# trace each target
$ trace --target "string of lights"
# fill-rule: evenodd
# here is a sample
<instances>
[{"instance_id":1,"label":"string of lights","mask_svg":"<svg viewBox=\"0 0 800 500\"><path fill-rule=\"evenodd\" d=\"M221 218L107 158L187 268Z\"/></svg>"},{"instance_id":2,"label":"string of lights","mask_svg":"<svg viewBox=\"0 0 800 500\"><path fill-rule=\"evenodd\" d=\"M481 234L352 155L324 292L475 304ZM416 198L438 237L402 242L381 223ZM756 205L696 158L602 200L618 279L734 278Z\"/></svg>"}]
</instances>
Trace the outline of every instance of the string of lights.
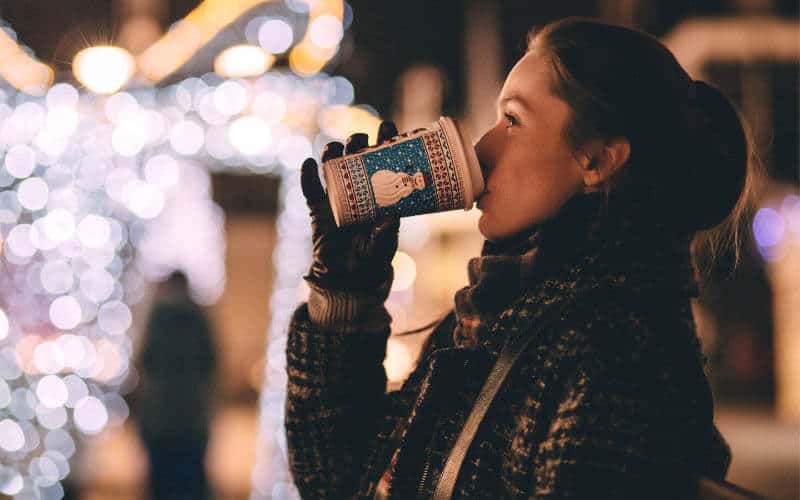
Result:
<instances>
[{"instance_id":1,"label":"string of lights","mask_svg":"<svg viewBox=\"0 0 800 500\"><path fill-rule=\"evenodd\" d=\"M180 268L187 272L196 300L209 305L219 298L224 285L223 213L210 197L210 174L222 170L282 177L275 278L266 381L261 400L259 440L281 442L285 332L289 314L300 296L299 279L307 262L307 216L296 180L298 166L330 140L341 139L356 130L376 130L378 120L370 109L353 106L354 88L347 79L320 72L337 50L348 21L342 1L291 1L284 4L287 16L257 17L246 26L245 43L220 52L214 71L163 86L147 85L145 68L137 67L148 52L136 59L119 47L89 47L76 56L72 67L83 88L42 78L31 82L6 80L0 87L0 235L2 239L0 290L0 493L18 498L61 498L73 455L84 440L126 420L129 411L123 396L134 380L131 308L144 298L147 283ZM254 497L270 496L276 488L290 488L286 463L260 456L254 474ZM20 48L10 27L3 28L3 43L11 39L35 75L47 76L46 67ZM214 13L214 2L206 1L174 30ZM181 34L171 29L158 43L181 46ZM305 15L304 30L292 20ZM282 59L289 66L275 66Z\"/></svg>"}]
</instances>

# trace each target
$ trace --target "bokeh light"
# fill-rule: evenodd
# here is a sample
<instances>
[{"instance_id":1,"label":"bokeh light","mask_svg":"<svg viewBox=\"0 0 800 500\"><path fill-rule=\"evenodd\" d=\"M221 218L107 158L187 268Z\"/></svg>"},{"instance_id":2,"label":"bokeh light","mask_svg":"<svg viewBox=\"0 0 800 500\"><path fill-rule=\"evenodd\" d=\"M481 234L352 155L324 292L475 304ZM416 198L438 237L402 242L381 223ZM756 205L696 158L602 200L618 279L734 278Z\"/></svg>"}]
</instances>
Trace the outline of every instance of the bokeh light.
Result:
<instances>
[{"instance_id":1,"label":"bokeh light","mask_svg":"<svg viewBox=\"0 0 800 500\"><path fill-rule=\"evenodd\" d=\"M263 74L271 67L275 60L275 57L260 47L251 45L238 45L229 48L220 53L216 58L214 64L214 69L217 74L224 77L236 78L257 76Z\"/></svg>"},{"instance_id":2,"label":"bokeh light","mask_svg":"<svg viewBox=\"0 0 800 500\"><path fill-rule=\"evenodd\" d=\"M362 126L372 134L374 113L350 106L356 96L349 80L319 72L336 53L343 37L342 9L339 1L307 2L294 0L247 24L249 46L232 47L216 57L218 74L197 75L160 87L148 87L139 77L161 80L190 58L192 51L179 52L175 37L192 32L198 48L213 36L224 19L231 21L257 1L234 2L205 2L189 16L194 23L181 21L136 61L119 47L91 47L77 54L72 67L82 87L59 82L51 87L52 71L38 96L20 93L0 80L0 259L7 273L0 275L0 389L0 410L12 438L1 437L9 448L19 447L0 468L0 492L56 499L79 443L74 432L93 435L126 419L129 411L118 391L131 362L132 305L144 297L147 282L161 279L173 269L183 269L189 277L193 296L202 304L213 304L225 289L224 215L211 196L210 169L297 177L295 171L306 157L316 155L320 138L329 137L321 125L320 112L345 105L348 130ZM273 310L287 311L296 294L306 235L283 230L276 253L290 254L276 276L279 290L273 296ZM295 228L306 225L307 212L293 205L301 196L293 179L282 187L285 206L279 226ZM272 67L277 55L287 53L289 67ZM123 90L138 69L137 85ZM270 380L282 388L280 374L271 373ZM273 322L285 322L284 314L273 314Z\"/></svg>"},{"instance_id":3,"label":"bokeh light","mask_svg":"<svg viewBox=\"0 0 800 500\"><path fill-rule=\"evenodd\" d=\"M274 54L281 54L290 48L294 40L294 36L292 28L284 19L267 19L260 27L258 31L258 43L266 50Z\"/></svg>"},{"instance_id":4,"label":"bokeh light","mask_svg":"<svg viewBox=\"0 0 800 500\"><path fill-rule=\"evenodd\" d=\"M230 142L237 150L246 155L254 155L262 152L272 143L271 131L265 120L257 116L244 116L237 119L230 125L228 135Z\"/></svg>"},{"instance_id":5,"label":"bokeh light","mask_svg":"<svg viewBox=\"0 0 800 500\"><path fill-rule=\"evenodd\" d=\"M311 24L309 28L310 39L316 46L326 49L330 49L336 47L342 39L343 35L343 29L341 20L334 16L330 15L324 15L315 19Z\"/></svg>"},{"instance_id":6,"label":"bokeh light","mask_svg":"<svg viewBox=\"0 0 800 500\"><path fill-rule=\"evenodd\" d=\"M7 316L5 312L0 308L0 340L4 339L8 336L9 332L9 321Z\"/></svg>"},{"instance_id":7,"label":"bokeh light","mask_svg":"<svg viewBox=\"0 0 800 500\"><path fill-rule=\"evenodd\" d=\"M36 211L42 209L46 204L48 200L49 188L45 181L40 178L34 177L23 180L17 188L18 198L21 206L26 209L32 211Z\"/></svg>"},{"instance_id":8,"label":"bokeh light","mask_svg":"<svg viewBox=\"0 0 800 500\"><path fill-rule=\"evenodd\" d=\"M108 421L108 413L106 408L100 400L92 396L86 396L77 402L74 409L73 417L77 428L85 434L92 435L99 433L105 426Z\"/></svg>"},{"instance_id":9,"label":"bokeh light","mask_svg":"<svg viewBox=\"0 0 800 500\"><path fill-rule=\"evenodd\" d=\"M21 426L15 421L7 418L0 421L0 448L9 452L14 452L20 450L25 444L25 439Z\"/></svg>"},{"instance_id":10,"label":"bokeh light","mask_svg":"<svg viewBox=\"0 0 800 500\"><path fill-rule=\"evenodd\" d=\"M97 46L84 49L77 53L72 64L73 72L78 80L91 91L103 94L110 94L122 88L132 76L135 70L135 62L132 56L125 50L119 47L109 46Z\"/></svg>"}]
</instances>

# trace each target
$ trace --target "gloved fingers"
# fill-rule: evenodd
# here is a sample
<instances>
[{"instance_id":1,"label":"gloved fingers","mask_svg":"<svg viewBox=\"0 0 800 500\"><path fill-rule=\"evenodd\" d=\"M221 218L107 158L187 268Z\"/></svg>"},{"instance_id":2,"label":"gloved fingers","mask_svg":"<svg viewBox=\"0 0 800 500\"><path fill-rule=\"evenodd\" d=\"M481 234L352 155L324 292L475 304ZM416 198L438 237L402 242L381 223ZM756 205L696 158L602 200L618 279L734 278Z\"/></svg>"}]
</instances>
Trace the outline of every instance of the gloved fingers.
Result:
<instances>
[{"instance_id":1,"label":"gloved fingers","mask_svg":"<svg viewBox=\"0 0 800 500\"><path fill-rule=\"evenodd\" d=\"M355 153L364 148L368 147L368 135L363 133L357 133L348 137L346 144L345 151L346 154L351 154Z\"/></svg>"},{"instance_id":2,"label":"gloved fingers","mask_svg":"<svg viewBox=\"0 0 800 500\"><path fill-rule=\"evenodd\" d=\"M334 158L341 157L344 153L345 148L343 144L339 142L330 142L323 147L322 160L324 163Z\"/></svg>"},{"instance_id":3,"label":"gloved fingers","mask_svg":"<svg viewBox=\"0 0 800 500\"><path fill-rule=\"evenodd\" d=\"M397 136L398 132L394 122L390 121L382 121L379 127L378 134L378 143L379 145L383 143L391 138Z\"/></svg>"},{"instance_id":4,"label":"gloved fingers","mask_svg":"<svg viewBox=\"0 0 800 500\"><path fill-rule=\"evenodd\" d=\"M312 158L308 158L303 164L301 170L301 189L306 200L312 219L312 236L315 246L321 244L326 234L335 228L336 225L327 195L323 188L319 177L317 163Z\"/></svg>"},{"instance_id":5,"label":"gloved fingers","mask_svg":"<svg viewBox=\"0 0 800 500\"><path fill-rule=\"evenodd\" d=\"M301 169L301 190L306 199L309 208L315 207L326 198L326 196L319 177L317 162L312 158L307 158L303 163Z\"/></svg>"},{"instance_id":6,"label":"gloved fingers","mask_svg":"<svg viewBox=\"0 0 800 500\"><path fill-rule=\"evenodd\" d=\"M378 225L375 230L376 236L380 236L384 234L391 233L395 233L399 231L400 225L400 218L396 216L386 216Z\"/></svg>"},{"instance_id":7,"label":"gloved fingers","mask_svg":"<svg viewBox=\"0 0 800 500\"><path fill-rule=\"evenodd\" d=\"M399 236L400 220L397 216L388 216L380 221L378 225L374 227L366 246L364 254L375 256L382 260L391 260L397 250Z\"/></svg>"}]
</instances>

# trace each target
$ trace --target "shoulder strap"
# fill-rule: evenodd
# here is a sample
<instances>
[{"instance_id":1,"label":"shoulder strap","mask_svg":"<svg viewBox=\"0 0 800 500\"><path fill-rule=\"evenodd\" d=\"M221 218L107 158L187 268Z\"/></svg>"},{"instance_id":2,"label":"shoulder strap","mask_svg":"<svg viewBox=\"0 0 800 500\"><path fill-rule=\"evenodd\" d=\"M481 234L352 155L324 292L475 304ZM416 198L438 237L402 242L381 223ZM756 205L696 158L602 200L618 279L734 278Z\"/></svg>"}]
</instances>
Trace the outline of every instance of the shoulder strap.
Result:
<instances>
[{"instance_id":1,"label":"shoulder strap","mask_svg":"<svg viewBox=\"0 0 800 500\"><path fill-rule=\"evenodd\" d=\"M490 372L477 398L474 406L446 462L433 496L434 500L447 500L451 499L457 478L467 452L490 405L508 374L521 353L534 337L533 335L524 335L519 339L506 343L497 362Z\"/></svg>"}]
</instances>

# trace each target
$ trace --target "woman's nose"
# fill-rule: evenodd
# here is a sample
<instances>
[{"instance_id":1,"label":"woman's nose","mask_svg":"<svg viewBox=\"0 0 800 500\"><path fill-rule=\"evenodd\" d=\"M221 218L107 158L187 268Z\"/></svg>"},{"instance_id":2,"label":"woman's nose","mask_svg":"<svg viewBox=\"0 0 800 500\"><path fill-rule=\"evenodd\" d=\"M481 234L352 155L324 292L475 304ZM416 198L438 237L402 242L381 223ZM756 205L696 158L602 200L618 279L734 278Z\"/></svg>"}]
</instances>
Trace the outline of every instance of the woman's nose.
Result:
<instances>
[{"instance_id":1,"label":"woman's nose","mask_svg":"<svg viewBox=\"0 0 800 500\"><path fill-rule=\"evenodd\" d=\"M490 147L491 143L491 134L493 129L489 129L481 138L475 146L476 153L482 174L484 178L487 178L489 173L490 167L494 162L493 148Z\"/></svg>"}]
</instances>

